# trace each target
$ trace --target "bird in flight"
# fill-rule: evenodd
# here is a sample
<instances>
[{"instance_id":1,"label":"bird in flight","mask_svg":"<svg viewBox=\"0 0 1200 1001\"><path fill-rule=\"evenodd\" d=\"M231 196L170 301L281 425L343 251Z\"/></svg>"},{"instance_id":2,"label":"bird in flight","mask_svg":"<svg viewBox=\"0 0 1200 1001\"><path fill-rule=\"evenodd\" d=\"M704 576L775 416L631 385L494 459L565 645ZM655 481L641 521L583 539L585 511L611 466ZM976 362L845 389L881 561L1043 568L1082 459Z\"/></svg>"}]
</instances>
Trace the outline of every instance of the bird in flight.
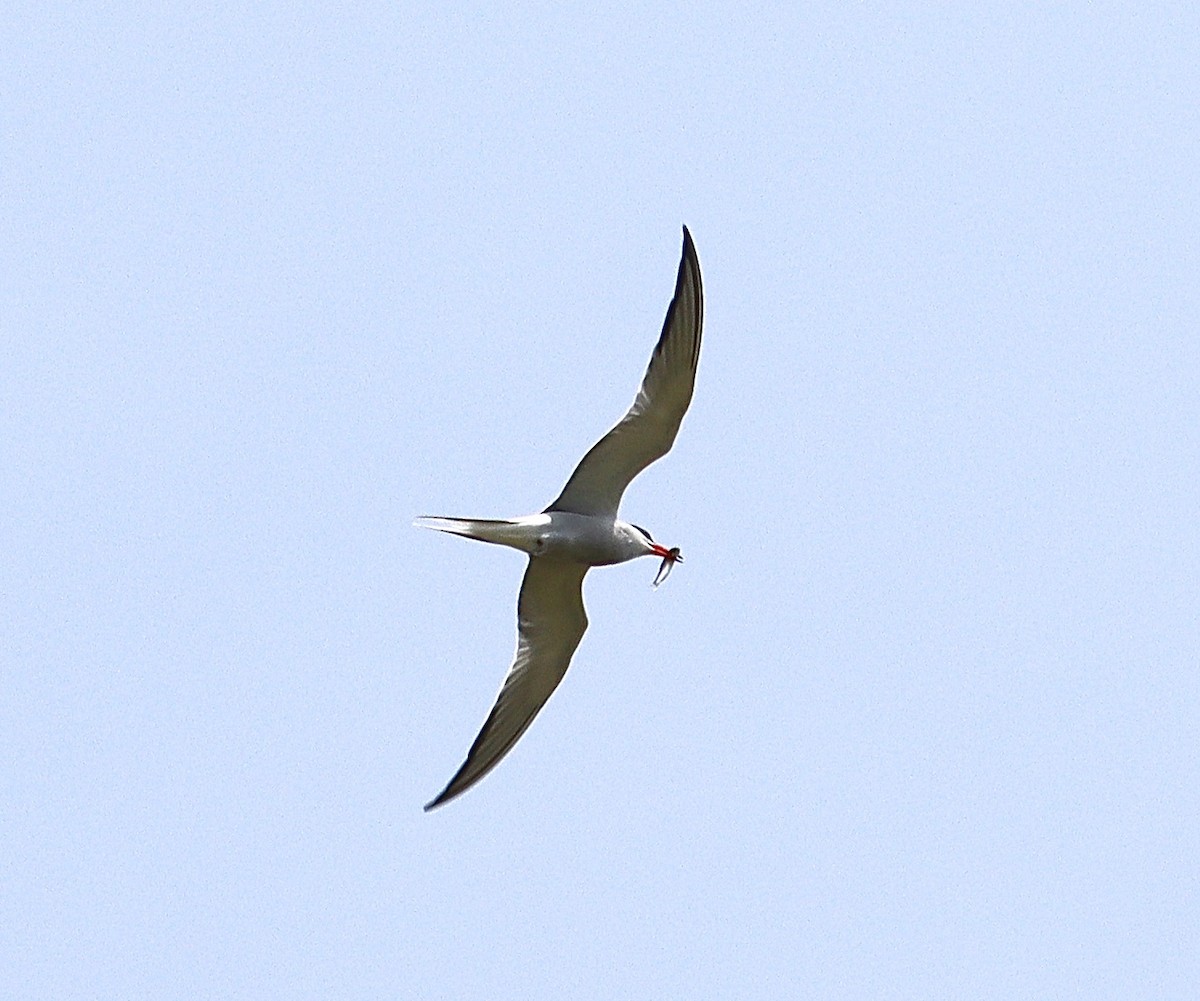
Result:
<instances>
[{"instance_id":1,"label":"bird in flight","mask_svg":"<svg viewBox=\"0 0 1200 1001\"><path fill-rule=\"evenodd\" d=\"M518 598L518 639L515 657L492 708L461 767L446 786L424 809L431 810L462 794L494 768L520 738L561 681L588 625L582 597L582 581L590 567L617 564L648 555L663 559L653 584L661 583L681 557L679 549L660 546L646 530L617 518L622 493L639 473L670 450L692 398L701 344L703 300L700 268L692 238L685 225L674 295L637 396L625 416L585 454L558 497L540 514L510 519L418 518L418 526L519 549L530 557Z\"/></svg>"}]
</instances>

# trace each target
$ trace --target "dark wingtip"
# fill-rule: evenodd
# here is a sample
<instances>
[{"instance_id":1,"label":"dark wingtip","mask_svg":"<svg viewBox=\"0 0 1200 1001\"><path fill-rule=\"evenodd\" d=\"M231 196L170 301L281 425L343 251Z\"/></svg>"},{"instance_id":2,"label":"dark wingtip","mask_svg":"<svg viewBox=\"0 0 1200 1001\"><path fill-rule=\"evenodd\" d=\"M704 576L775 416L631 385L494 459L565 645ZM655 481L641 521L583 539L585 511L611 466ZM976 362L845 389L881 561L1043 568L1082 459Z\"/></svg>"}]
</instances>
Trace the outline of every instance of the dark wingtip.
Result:
<instances>
[{"instance_id":1,"label":"dark wingtip","mask_svg":"<svg viewBox=\"0 0 1200 1001\"><path fill-rule=\"evenodd\" d=\"M682 226L683 234L683 244L680 268L681 277L685 263L689 263L694 271L697 284L699 288L699 265L698 256L692 236L686 224Z\"/></svg>"},{"instance_id":2,"label":"dark wingtip","mask_svg":"<svg viewBox=\"0 0 1200 1001\"><path fill-rule=\"evenodd\" d=\"M454 777L438 795L424 805L423 811L427 813L440 806L452 799L464 790L460 789L454 790L455 783L458 778L458 773Z\"/></svg>"},{"instance_id":3,"label":"dark wingtip","mask_svg":"<svg viewBox=\"0 0 1200 1001\"><path fill-rule=\"evenodd\" d=\"M688 225L683 224L683 246L677 282L676 295L684 278L685 270L690 271L695 285L697 301L698 323L692 357L693 368L698 364L701 342L701 334L703 319L703 289L698 256Z\"/></svg>"}]
</instances>

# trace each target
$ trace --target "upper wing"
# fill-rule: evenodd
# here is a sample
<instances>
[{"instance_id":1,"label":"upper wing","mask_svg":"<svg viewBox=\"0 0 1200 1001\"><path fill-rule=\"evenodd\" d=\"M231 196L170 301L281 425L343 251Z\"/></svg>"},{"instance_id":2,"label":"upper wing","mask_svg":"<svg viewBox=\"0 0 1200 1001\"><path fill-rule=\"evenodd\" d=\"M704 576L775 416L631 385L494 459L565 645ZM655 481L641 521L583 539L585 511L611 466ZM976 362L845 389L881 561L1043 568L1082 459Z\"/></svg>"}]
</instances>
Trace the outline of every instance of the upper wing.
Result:
<instances>
[{"instance_id":1,"label":"upper wing","mask_svg":"<svg viewBox=\"0 0 1200 1001\"><path fill-rule=\"evenodd\" d=\"M674 297L667 311L663 329L632 407L621 421L589 450L576 468L559 497L545 510L615 517L625 488L639 472L671 450L683 417L691 401L700 350L703 315L703 296L699 263L691 236L685 225L683 232L683 248Z\"/></svg>"},{"instance_id":2,"label":"upper wing","mask_svg":"<svg viewBox=\"0 0 1200 1001\"><path fill-rule=\"evenodd\" d=\"M588 566L533 558L526 569L518 604L518 643L515 659L491 711L460 769L441 793L423 808L427 811L461 794L486 775L516 743L561 681L588 624L582 597L582 582Z\"/></svg>"}]
</instances>

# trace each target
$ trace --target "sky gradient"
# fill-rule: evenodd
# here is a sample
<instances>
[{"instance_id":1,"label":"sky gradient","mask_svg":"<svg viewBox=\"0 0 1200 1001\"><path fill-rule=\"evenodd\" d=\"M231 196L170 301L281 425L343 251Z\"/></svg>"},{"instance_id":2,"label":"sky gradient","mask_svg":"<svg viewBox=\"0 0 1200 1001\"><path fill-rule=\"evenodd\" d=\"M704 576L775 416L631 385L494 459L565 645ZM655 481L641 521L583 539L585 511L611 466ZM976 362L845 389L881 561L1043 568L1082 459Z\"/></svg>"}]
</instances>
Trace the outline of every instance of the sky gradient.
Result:
<instances>
[{"instance_id":1,"label":"sky gradient","mask_svg":"<svg viewBox=\"0 0 1200 1001\"><path fill-rule=\"evenodd\" d=\"M834 998L1159 998L1191 996L1200 977L1200 528L1200 246L1200 18L1190 5L608 5L581 15L559 5L266 5L16 5L1 16L8 55L0 66L0 855L0 978L18 998ZM477 788L432 814L421 813L465 755L512 658L520 555L411 528L415 515L510 516L538 512L632 399L671 296L684 222L703 264L707 318L696 396L673 452L632 484L621 512L688 560L655 592L653 560L593 571L584 585L591 624L563 684L514 751Z\"/></svg>"}]
</instances>

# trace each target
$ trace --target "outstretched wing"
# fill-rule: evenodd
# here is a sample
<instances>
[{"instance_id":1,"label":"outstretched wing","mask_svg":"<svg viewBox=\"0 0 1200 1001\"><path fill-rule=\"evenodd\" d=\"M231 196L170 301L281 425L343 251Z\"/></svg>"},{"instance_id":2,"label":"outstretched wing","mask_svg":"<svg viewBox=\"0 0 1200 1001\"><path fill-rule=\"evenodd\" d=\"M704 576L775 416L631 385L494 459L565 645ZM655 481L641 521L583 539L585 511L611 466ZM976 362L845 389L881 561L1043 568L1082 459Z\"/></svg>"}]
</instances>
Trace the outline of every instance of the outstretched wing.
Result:
<instances>
[{"instance_id":1,"label":"outstretched wing","mask_svg":"<svg viewBox=\"0 0 1200 1001\"><path fill-rule=\"evenodd\" d=\"M670 451L692 397L701 343L703 302L700 268L692 238L685 225L683 232L683 247L674 294L660 336L633 405L623 419L588 451L576 468L560 495L546 510L615 517L625 489L638 473Z\"/></svg>"},{"instance_id":2,"label":"outstretched wing","mask_svg":"<svg viewBox=\"0 0 1200 1001\"><path fill-rule=\"evenodd\" d=\"M518 642L515 658L492 709L462 765L443 791L423 809L428 811L461 794L485 776L515 745L562 679L588 625L582 597L582 581L589 567L581 564L555 562L540 558L531 558L525 574L518 603Z\"/></svg>"}]
</instances>

